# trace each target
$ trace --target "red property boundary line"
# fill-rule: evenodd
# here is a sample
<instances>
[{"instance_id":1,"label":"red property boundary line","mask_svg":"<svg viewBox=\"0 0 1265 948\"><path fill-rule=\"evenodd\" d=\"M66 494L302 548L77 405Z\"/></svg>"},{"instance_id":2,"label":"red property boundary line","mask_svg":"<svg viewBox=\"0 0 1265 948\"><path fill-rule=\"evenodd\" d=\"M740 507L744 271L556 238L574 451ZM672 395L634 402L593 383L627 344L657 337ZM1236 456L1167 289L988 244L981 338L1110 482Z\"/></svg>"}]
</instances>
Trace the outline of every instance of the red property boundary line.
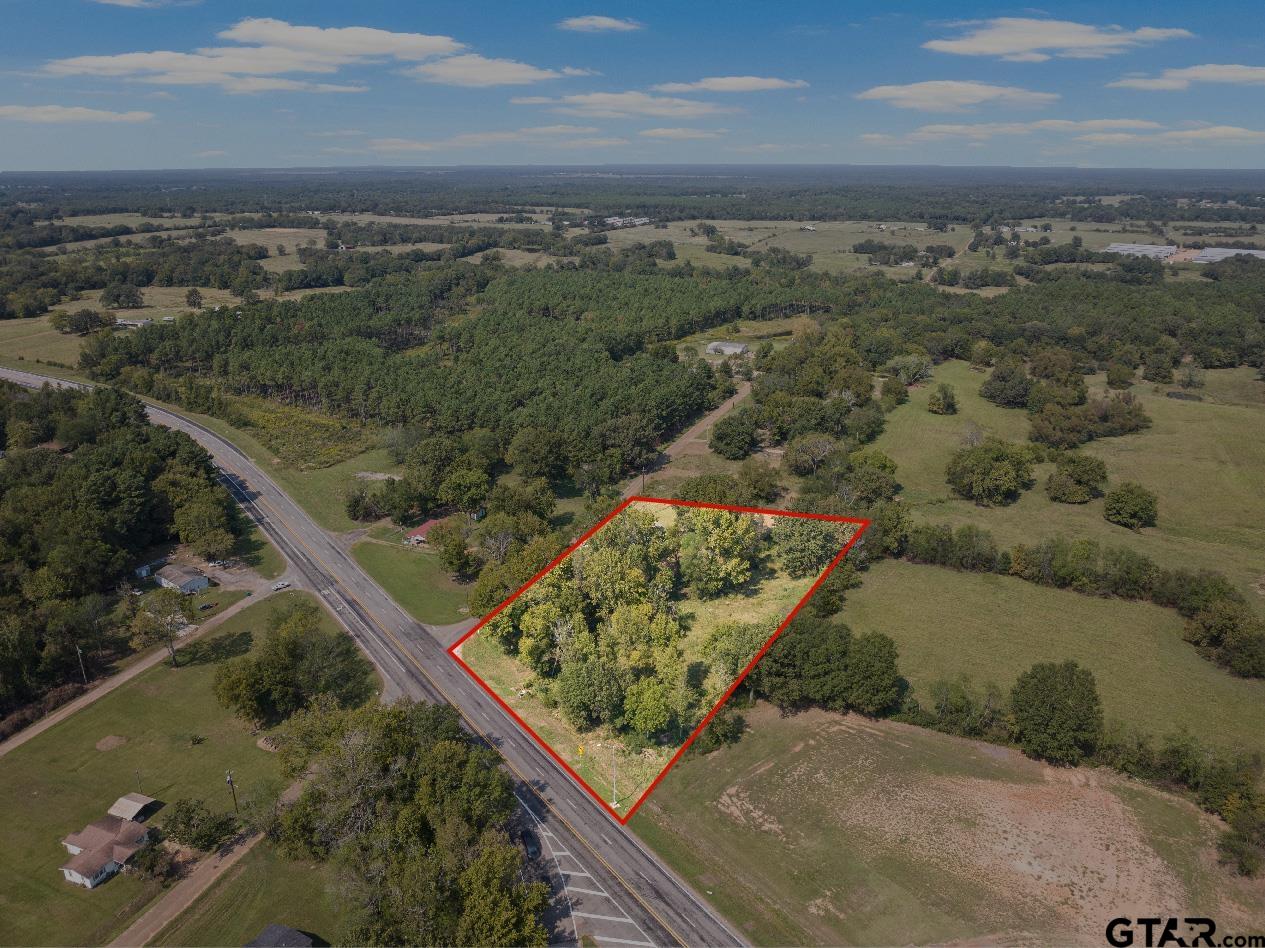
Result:
<instances>
[{"instance_id":1,"label":"red property boundary line","mask_svg":"<svg viewBox=\"0 0 1265 948\"><path fill-rule=\"evenodd\" d=\"M867 519L802 512L640 496L634 496L625 500L487 615L474 627L449 647L448 653L518 725L528 734L618 823L625 825L679 760L789 625L803 607L872 523ZM461 645L476 634L538 581L556 567L616 516L635 503L646 503L725 510L733 512L812 519L859 525L858 529L831 561L713 707L703 718L656 777L625 814L621 814L587 783L548 742L544 741L457 653Z\"/></svg>"}]
</instances>

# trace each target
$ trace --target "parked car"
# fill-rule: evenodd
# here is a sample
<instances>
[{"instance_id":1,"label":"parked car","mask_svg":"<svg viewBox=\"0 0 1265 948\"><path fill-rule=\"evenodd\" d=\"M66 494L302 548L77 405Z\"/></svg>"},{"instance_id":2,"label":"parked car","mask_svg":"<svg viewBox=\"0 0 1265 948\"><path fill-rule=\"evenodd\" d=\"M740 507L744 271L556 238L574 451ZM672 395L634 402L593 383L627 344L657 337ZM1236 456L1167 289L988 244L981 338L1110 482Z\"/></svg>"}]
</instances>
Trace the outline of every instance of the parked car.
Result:
<instances>
[{"instance_id":1,"label":"parked car","mask_svg":"<svg viewBox=\"0 0 1265 948\"><path fill-rule=\"evenodd\" d=\"M534 860L540 856L541 850L539 841L533 832L529 830L524 830L521 835L522 844L528 858Z\"/></svg>"},{"instance_id":2,"label":"parked car","mask_svg":"<svg viewBox=\"0 0 1265 948\"><path fill-rule=\"evenodd\" d=\"M278 591L283 590L291 586L290 582L284 581L279 581L272 586L273 591Z\"/></svg>"},{"instance_id":3,"label":"parked car","mask_svg":"<svg viewBox=\"0 0 1265 948\"><path fill-rule=\"evenodd\" d=\"M198 605L198 611L207 611L214 608L218 606L218 602L206 602Z\"/></svg>"}]
</instances>

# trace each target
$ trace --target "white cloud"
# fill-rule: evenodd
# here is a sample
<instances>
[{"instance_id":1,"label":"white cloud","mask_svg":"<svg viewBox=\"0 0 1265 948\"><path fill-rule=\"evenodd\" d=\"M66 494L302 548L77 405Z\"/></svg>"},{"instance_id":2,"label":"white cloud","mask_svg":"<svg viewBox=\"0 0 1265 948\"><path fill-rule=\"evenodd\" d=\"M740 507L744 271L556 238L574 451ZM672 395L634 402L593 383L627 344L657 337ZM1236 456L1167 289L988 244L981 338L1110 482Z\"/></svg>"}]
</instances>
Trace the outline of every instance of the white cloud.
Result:
<instances>
[{"instance_id":1,"label":"white cloud","mask_svg":"<svg viewBox=\"0 0 1265 948\"><path fill-rule=\"evenodd\" d=\"M1116 131L1157 130L1165 127L1155 121L1136 119L1108 119L1074 120L1047 119L1029 122L1003 122L954 124L942 123L924 125L905 135L893 135L882 133L866 133L860 139L868 144L901 145L950 140L981 142L997 137L1031 135L1041 133L1072 134L1080 133L1091 134Z\"/></svg>"},{"instance_id":2,"label":"white cloud","mask_svg":"<svg viewBox=\"0 0 1265 948\"><path fill-rule=\"evenodd\" d=\"M162 50L95 56L80 56L49 61L43 71L54 76L90 76L117 78L162 85L214 85L232 93L271 91L298 91L318 93L365 92L364 86L275 78L264 81L259 77L279 77L288 74L331 74L348 65L388 58L403 61L416 61L459 52L465 46L449 37L412 33L400 33L361 27L329 28L298 26L276 19L249 18L220 33L220 38L251 45L207 47L188 52Z\"/></svg>"},{"instance_id":3,"label":"white cloud","mask_svg":"<svg viewBox=\"0 0 1265 948\"><path fill-rule=\"evenodd\" d=\"M137 123L154 119L154 114L146 111L119 112L80 107L72 107L56 105L30 106L14 105L0 106L0 120L20 121L40 124L101 123Z\"/></svg>"},{"instance_id":4,"label":"white cloud","mask_svg":"<svg viewBox=\"0 0 1265 948\"><path fill-rule=\"evenodd\" d=\"M571 142L582 141L596 141L596 139L579 139L574 136L589 135L598 131L597 127L560 124L556 125L527 127L517 129L462 133L442 139L430 140L418 140L398 138L374 138L367 144L375 151L391 153L418 152L428 152L442 149L480 147L489 145L520 142L531 143L558 144L564 138Z\"/></svg>"},{"instance_id":5,"label":"white cloud","mask_svg":"<svg viewBox=\"0 0 1265 948\"><path fill-rule=\"evenodd\" d=\"M1060 98L1057 94L1031 91L1020 87L995 85L976 81L938 80L899 85L884 85L871 88L856 95L856 99L883 101L899 108L941 112L963 111L980 104L991 104L1015 107L1040 107L1054 103Z\"/></svg>"},{"instance_id":6,"label":"white cloud","mask_svg":"<svg viewBox=\"0 0 1265 948\"><path fill-rule=\"evenodd\" d=\"M581 32L628 32L643 29L642 24L630 19L623 19L599 15L584 15L565 19L556 24L558 29Z\"/></svg>"},{"instance_id":7,"label":"white cloud","mask_svg":"<svg viewBox=\"0 0 1265 948\"><path fill-rule=\"evenodd\" d=\"M654 91L676 93L698 91L725 92L746 92L808 87L808 83L802 80L789 80L777 78L750 76L729 76L725 77L711 77L688 83L665 83L653 86Z\"/></svg>"},{"instance_id":8,"label":"white cloud","mask_svg":"<svg viewBox=\"0 0 1265 948\"><path fill-rule=\"evenodd\" d=\"M1184 90L1198 82L1236 84L1265 84L1265 66L1252 66L1232 64L1205 64L1183 68L1165 69L1159 77L1130 76L1108 83L1108 87L1154 90Z\"/></svg>"},{"instance_id":9,"label":"white cloud","mask_svg":"<svg viewBox=\"0 0 1265 948\"><path fill-rule=\"evenodd\" d=\"M731 112L735 110L700 101L630 91L617 93L590 93L554 97L530 96L510 99L514 104L551 105L556 112L594 118L624 118L638 116L677 118L694 118Z\"/></svg>"},{"instance_id":10,"label":"white cloud","mask_svg":"<svg viewBox=\"0 0 1265 948\"><path fill-rule=\"evenodd\" d=\"M724 134L726 130L708 130L684 127L659 127L641 130L638 134L641 136L664 140L688 140L707 139L719 137Z\"/></svg>"},{"instance_id":11,"label":"white cloud","mask_svg":"<svg viewBox=\"0 0 1265 948\"><path fill-rule=\"evenodd\" d=\"M219 34L220 38L241 43L303 51L336 57L348 61L363 57L390 56L400 60L419 60L441 55L451 55L464 49L465 45L448 36L395 32L365 27L323 28L297 25L271 18L246 18Z\"/></svg>"},{"instance_id":12,"label":"white cloud","mask_svg":"<svg viewBox=\"0 0 1265 948\"><path fill-rule=\"evenodd\" d=\"M468 53L414 66L406 70L406 74L425 81L468 87L488 87L502 85L522 85L561 77L563 72L541 68L513 60L488 58L472 53Z\"/></svg>"},{"instance_id":13,"label":"white cloud","mask_svg":"<svg viewBox=\"0 0 1265 948\"><path fill-rule=\"evenodd\" d=\"M1012 17L1004 17L981 21L958 24L968 29L956 38L933 40L923 44L924 48L952 54L995 57L1014 62L1041 62L1056 56L1063 58L1099 58L1122 53L1131 48L1195 35L1188 30L1150 27L1128 30L1118 26L1098 26L1061 20Z\"/></svg>"},{"instance_id":14,"label":"white cloud","mask_svg":"<svg viewBox=\"0 0 1265 948\"><path fill-rule=\"evenodd\" d=\"M1109 145L1160 144L1182 146L1215 145L1244 145L1265 143L1265 131L1249 129L1237 126L1209 125L1189 129L1167 130L1155 134L1115 133L1094 133L1078 136L1076 140L1090 144Z\"/></svg>"}]
</instances>

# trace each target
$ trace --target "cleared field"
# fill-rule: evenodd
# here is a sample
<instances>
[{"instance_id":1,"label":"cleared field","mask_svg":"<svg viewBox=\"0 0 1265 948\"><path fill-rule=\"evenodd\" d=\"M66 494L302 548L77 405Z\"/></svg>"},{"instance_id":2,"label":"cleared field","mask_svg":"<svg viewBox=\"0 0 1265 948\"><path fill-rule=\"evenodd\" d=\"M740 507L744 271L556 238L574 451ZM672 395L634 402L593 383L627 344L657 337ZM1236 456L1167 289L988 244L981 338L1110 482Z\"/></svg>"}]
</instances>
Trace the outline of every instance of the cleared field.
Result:
<instances>
[{"instance_id":1,"label":"cleared field","mask_svg":"<svg viewBox=\"0 0 1265 948\"><path fill-rule=\"evenodd\" d=\"M1037 486L1010 507L984 508L953 496L944 481L945 465L971 425L1009 440L1026 441L1029 425L1024 411L998 408L977 395L986 374L972 371L964 362L949 362L937 367L932 382L911 390L909 402L889 414L885 431L874 446L896 460L904 499L917 519L956 525L972 523L990 530L1006 547L1059 534L1132 547L1166 568L1205 568L1224 572L1251 600L1265 610L1265 598L1256 586L1265 578L1265 497L1260 473L1265 470L1265 383L1255 380L1252 368L1208 371L1202 403L1165 398L1167 389L1140 383L1132 388L1153 421L1153 426L1135 434L1090 442L1083 450L1105 460L1112 483L1135 479L1159 495L1159 526L1135 534L1103 520L1101 498L1084 505L1055 504L1046 497L1042 486L1051 466L1036 466ZM952 383L958 396L959 414L939 417L926 411L927 398L938 382ZM1091 394L1102 393L1102 378L1090 378Z\"/></svg>"},{"instance_id":2,"label":"cleared field","mask_svg":"<svg viewBox=\"0 0 1265 948\"><path fill-rule=\"evenodd\" d=\"M0 361L7 365L20 367L19 361L50 361L69 366L76 366L84 338L73 334L63 334L51 328L49 315L31 318L0 320ZM73 308L83 308L81 304Z\"/></svg>"},{"instance_id":3,"label":"cleared field","mask_svg":"<svg viewBox=\"0 0 1265 948\"><path fill-rule=\"evenodd\" d=\"M150 286L141 288L144 300L143 307L132 309L115 309L101 306L100 301L101 290L84 290L78 299L62 301L52 308L71 312L86 308L109 311L121 318L158 319L167 316L176 316L191 311L185 299L191 286L174 287ZM228 306L239 305L238 299L230 291L203 287L197 287L206 308L213 308L218 305Z\"/></svg>"},{"instance_id":4,"label":"cleared field","mask_svg":"<svg viewBox=\"0 0 1265 948\"><path fill-rule=\"evenodd\" d=\"M314 246L320 248L325 246L326 233L323 229L313 228L262 228L258 229L230 229L225 233L238 245L256 244L265 246L271 255L276 254L276 246L281 245L285 246L288 256L293 256L299 246ZM299 262L294 259L292 268L299 268Z\"/></svg>"},{"instance_id":5,"label":"cleared field","mask_svg":"<svg viewBox=\"0 0 1265 948\"><path fill-rule=\"evenodd\" d=\"M440 565L436 554L428 550L405 546L399 541L370 539L355 544L351 551L358 564L374 579L408 612L420 622L439 625L452 624L468 617L467 587L453 581Z\"/></svg>"},{"instance_id":6,"label":"cleared field","mask_svg":"<svg viewBox=\"0 0 1265 948\"><path fill-rule=\"evenodd\" d=\"M273 844L266 840L257 845L155 939L156 944L174 946L237 945L250 943L269 924L280 924L317 936L319 945L333 943L343 921L331 892L334 883L333 872L327 864L292 861L279 854Z\"/></svg>"},{"instance_id":7,"label":"cleared field","mask_svg":"<svg viewBox=\"0 0 1265 948\"><path fill-rule=\"evenodd\" d=\"M1033 663L1074 659L1095 674L1106 717L1159 737L1184 729L1209 744L1237 750L1265 752L1265 681L1234 677L1203 658L1181 638L1183 622L1178 613L1145 603L1097 598L1031 584L1015 577L957 572L939 567L883 560L864 574L863 586L849 593L842 617L855 632L880 631L892 637L899 649L899 667L922 701L929 701L929 685L939 679L969 678L977 685L994 682L1006 692Z\"/></svg>"},{"instance_id":8,"label":"cleared field","mask_svg":"<svg viewBox=\"0 0 1265 948\"><path fill-rule=\"evenodd\" d=\"M176 669L162 663L7 754L0 769L0 811L8 816L0 827L0 844L7 856L0 863L0 944L103 944L124 928L161 890L132 874L122 874L91 891L65 883L58 868L68 857L59 840L101 816L118 796L137 789L168 804L182 797L202 797L214 810L232 807L224 785L224 772L231 769L241 793L279 776L274 756L260 749L248 727L218 705L210 688L218 664L247 651L273 605L288 598L309 598L306 593L290 592L270 597L228 619L214 634L181 650L182 665ZM153 821L161 826L164 813L160 810Z\"/></svg>"},{"instance_id":9,"label":"cleared field","mask_svg":"<svg viewBox=\"0 0 1265 948\"><path fill-rule=\"evenodd\" d=\"M1262 885L1232 877L1215 863L1216 823L1187 803L1104 772L1048 768L1014 752L901 725L815 711L784 717L765 705L744 712L751 728L738 743L703 757L686 756L630 824L654 850L704 894L755 944L1101 944L1105 923L1116 915L1203 915L1216 917L1226 930L1258 931L1265 922Z\"/></svg>"}]
</instances>

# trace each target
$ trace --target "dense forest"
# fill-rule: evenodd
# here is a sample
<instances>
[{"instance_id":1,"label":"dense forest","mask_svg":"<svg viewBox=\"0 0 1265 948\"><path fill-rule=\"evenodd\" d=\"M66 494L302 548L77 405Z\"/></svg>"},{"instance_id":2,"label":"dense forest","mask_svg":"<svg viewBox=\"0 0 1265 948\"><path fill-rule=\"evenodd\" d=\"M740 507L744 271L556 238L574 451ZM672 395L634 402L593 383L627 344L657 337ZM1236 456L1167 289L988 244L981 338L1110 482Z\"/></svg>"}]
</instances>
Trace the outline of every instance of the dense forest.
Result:
<instances>
[{"instance_id":1,"label":"dense forest","mask_svg":"<svg viewBox=\"0 0 1265 948\"><path fill-rule=\"evenodd\" d=\"M108 665L142 627L133 598L119 593L147 550L175 538L210 556L227 555L235 543L236 510L226 490L217 483L206 453L186 435L150 425L137 398L106 387L87 393L49 388L31 393L6 384L0 392L0 429L6 449L0 464L0 716L56 687L80 679L79 653L93 672Z\"/></svg>"}]
</instances>

